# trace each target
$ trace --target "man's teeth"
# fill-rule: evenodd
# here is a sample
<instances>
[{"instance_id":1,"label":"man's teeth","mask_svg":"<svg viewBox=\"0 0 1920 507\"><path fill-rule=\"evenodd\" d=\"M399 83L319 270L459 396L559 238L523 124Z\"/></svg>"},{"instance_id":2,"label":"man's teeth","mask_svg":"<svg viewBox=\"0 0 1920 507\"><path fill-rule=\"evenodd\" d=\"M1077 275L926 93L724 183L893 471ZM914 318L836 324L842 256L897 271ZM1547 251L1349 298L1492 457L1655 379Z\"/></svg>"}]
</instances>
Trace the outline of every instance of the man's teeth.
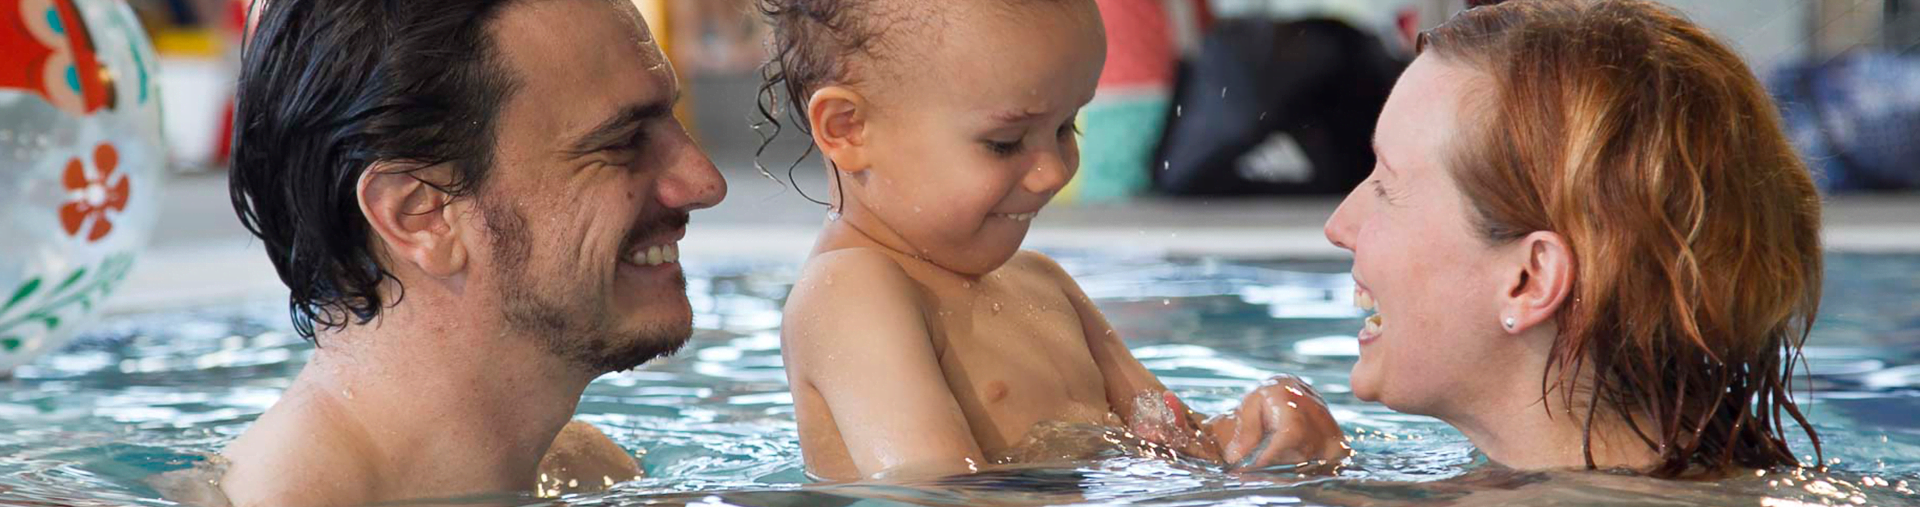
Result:
<instances>
[{"instance_id":1,"label":"man's teeth","mask_svg":"<svg viewBox=\"0 0 1920 507\"><path fill-rule=\"evenodd\" d=\"M675 263L680 259L677 244L666 244L637 249L630 254L628 261L633 264L645 266L656 266L669 263Z\"/></svg>"},{"instance_id":2,"label":"man's teeth","mask_svg":"<svg viewBox=\"0 0 1920 507\"><path fill-rule=\"evenodd\" d=\"M999 215L1019 222L1024 222L1029 221L1036 217L1038 213L1022 213L1018 214L1001 214Z\"/></svg>"}]
</instances>

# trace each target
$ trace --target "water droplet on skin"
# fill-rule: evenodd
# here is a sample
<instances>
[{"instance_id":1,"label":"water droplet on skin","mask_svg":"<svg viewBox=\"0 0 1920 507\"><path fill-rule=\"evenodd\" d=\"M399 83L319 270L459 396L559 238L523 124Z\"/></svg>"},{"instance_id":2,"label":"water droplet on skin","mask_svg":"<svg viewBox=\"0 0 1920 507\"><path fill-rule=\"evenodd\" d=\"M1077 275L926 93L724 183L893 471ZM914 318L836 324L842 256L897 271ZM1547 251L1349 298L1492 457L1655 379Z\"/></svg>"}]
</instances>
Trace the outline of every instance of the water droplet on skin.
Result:
<instances>
[{"instance_id":1,"label":"water droplet on skin","mask_svg":"<svg viewBox=\"0 0 1920 507\"><path fill-rule=\"evenodd\" d=\"M973 285L972 282L968 281L963 281L962 283L962 287L966 289L971 289Z\"/></svg>"},{"instance_id":2,"label":"water droplet on skin","mask_svg":"<svg viewBox=\"0 0 1920 507\"><path fill-rule=\"evenodd\" d=\"M991 306L991 310L993 314L997 315L1001 312L1003 308L1002 304L998 302L994 302Z\"/></svg>"}]
</instances>

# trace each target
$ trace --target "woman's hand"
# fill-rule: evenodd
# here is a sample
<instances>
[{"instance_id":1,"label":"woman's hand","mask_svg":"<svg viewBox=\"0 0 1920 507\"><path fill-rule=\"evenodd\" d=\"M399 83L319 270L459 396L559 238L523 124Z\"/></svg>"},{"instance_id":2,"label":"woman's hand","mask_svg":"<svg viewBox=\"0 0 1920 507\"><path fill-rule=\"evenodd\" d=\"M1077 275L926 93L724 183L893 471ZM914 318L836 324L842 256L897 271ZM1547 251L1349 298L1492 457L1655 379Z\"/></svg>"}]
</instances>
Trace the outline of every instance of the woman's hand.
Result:
<instances>
[{"instance_id":1,"label":"woman's hand","mask_svg":"<svg viewBox=\"0 0 1920 507\"><path fill-rule=\"evenodd\" d=\"M1225 463L1231 468L1256 469L1284 465L1296 466L1303 472L1331 472L1353 453L1344 434L1332 416L1324 400L1305 382L1291 375L1280 375L1267 380L1246 396L1237 410L1218 416L1207 422L1208 432L1219 442Z\"/></svg>"}]
</instances>

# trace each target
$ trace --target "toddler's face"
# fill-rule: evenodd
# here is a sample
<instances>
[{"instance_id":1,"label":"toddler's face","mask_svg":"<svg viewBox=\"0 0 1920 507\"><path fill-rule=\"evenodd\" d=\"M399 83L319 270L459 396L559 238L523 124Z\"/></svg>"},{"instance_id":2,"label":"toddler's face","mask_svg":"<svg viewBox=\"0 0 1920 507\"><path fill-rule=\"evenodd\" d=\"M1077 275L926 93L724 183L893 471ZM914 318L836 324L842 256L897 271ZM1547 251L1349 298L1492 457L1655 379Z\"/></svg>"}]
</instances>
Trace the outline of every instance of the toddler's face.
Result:
<instances>
[{"instance_id":1,"label":"toddler's face","mask_svg":"<svg viewBox=\"0 0 1920 507\"><path fill-rule=\"evenodd\" d=\"M887 35L901 42L879 64L891 67L862 88L875 106L865 129L870 167L858 187L848 185L849 192L860 192L860 202L919 255L956 273L983 274L1003 265L1017 250L1035 216L1078 170L1079 158L1074 121L1079 109L1091 100L1105 60L1105 38L1098 12L1092 0L1039 0L1027 2L968 2L949 6L939 22L915 23Z\"/></svg>"}]
</instances>

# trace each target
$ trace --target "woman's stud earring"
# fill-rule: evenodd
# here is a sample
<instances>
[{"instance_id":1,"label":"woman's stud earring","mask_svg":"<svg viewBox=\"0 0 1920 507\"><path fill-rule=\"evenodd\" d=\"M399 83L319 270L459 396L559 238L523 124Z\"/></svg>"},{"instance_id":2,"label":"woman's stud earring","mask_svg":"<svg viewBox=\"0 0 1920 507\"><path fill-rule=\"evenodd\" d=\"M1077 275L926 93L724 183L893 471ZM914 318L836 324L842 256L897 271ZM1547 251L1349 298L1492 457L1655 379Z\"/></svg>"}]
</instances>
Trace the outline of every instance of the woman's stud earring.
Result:
<instances>
[{"instance_id":1,"label":"woman's stud earring","mask_svg":"<svg viewBox=\"0 0 1920 507\"><path fill-rule=\"evenodd\" d=\"M1503 321L1504 326L1509 330L1516 328L1517 323L1516 319L1512 317L1506 317Z\"/></svg>"}]
</instances>

